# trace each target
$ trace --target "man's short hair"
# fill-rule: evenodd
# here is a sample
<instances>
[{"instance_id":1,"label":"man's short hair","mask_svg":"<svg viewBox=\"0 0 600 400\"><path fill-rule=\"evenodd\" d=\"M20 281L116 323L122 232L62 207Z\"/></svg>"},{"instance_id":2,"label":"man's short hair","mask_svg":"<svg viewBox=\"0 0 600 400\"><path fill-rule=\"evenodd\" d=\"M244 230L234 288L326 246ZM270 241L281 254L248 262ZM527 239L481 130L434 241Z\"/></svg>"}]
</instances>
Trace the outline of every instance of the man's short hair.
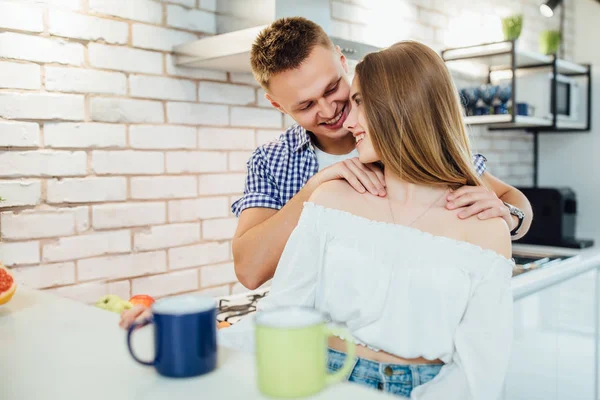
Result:
<instances>
[{"instance_id":1,"label":"man's short hair","mask_svg":"<svg viewBox=\"0 0 600 400\"><path fill-rule=\"evenodd\" d=\"M321 26L307 19L300 17L286 17L277 20L260 32L253 44L251 51L251 66L255 79L267 90L271 77L278 73L297 68L308 58L312 50L318 45L333 49L333 44Z\"/></svg>"}]
</instances>

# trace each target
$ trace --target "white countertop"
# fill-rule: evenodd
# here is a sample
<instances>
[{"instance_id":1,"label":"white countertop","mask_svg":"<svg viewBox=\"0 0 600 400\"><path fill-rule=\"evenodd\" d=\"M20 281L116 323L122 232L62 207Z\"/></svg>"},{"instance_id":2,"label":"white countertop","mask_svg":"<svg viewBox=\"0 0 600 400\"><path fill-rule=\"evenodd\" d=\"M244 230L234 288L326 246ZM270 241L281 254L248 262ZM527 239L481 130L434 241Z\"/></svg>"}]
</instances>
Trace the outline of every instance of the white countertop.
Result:
<instances>
[{"instance_id":1,"label":"white countertop","mask_svg":"<svg viewBox=\"0 0 600 400\"><path fill-rule=\"evenodd\" d=\"M82 400L191 399L266 399L257 389L253 356L219 347L219 367L215 372L201 377L184 379L170 379L159 376L152 368L139 365L132 360L126 349L125 334L117 325L119 315L47 293L20 287L11 302L0 307L0 400L68 400L73 399ZM574 258L515 277L512 282L514 298L517 299L600 266L600 246L581 250L515 245L513 250L524 253L575 254ZM326 389L312 399L391 399L395 397L350 383L341 383ZM134 336L135 347L141 358L152 358L152 327L141 329Z\"/></svg>"},{"instance_id":2,"label":"white countertop","mask_svg":"<svg viewBox=\"0 0 600 400\"><path fill-rule=\"evenodd\" d=\"M595 268L600 268L600 244L587 249L572 249L542 246L515 244L513 247L513 253L526 254L572 255L574 257L546 267L542 267L533 271L521 274L513 278L511 284L514 299L517 300L531 294L558 283L569 279L584 273Z\"/></svg>"},{"instance_id":3,"label":"white countertop","mask_svg":"<svg viewBox=\"0 0 600 400\"><path fill-rule=\"evenodd\" d=\"M219 347L219 368L212 373L197 378L175 379L161 377L152 368L142 366L134 362L126 349L126 333L117 326L119 315L44 292L27 289L20 287L10 303L0 307L0 400L91 400L95 399L108 400L196 399L200 400L217 399L239 399L250 400L267 398L259 393L256 383L254 358L248 354L235 352L225 348ZM311 399L342 399L347 400L392 399L397 397L345 382L327 388ZM146 327L135 333L133 341L140 358L150 359L152 355L152 327Z\"/></svg>"}]
</instances>

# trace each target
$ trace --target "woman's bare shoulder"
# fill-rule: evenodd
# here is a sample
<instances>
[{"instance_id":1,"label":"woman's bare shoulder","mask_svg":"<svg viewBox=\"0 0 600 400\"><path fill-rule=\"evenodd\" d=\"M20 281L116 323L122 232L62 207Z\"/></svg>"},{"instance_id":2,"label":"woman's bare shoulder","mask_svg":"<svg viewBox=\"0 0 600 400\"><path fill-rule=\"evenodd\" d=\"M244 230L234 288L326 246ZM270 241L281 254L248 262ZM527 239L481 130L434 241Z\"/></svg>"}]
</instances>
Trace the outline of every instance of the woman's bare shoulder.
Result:
<instances>
[{"instance_id":1,"label":"woman's bare shoulder","mask_svg":"<svg viewBox=\"0 0 600 400\"><path fill-rule=\"evenodd\" d=\"M371 195L367 194L362 194L358 192L348 183L344 180L332 180L321 185L314 191L309 200L311 202L327 208L331 208L349 212L354 214L358 213L360 215L362 211L368 203L366 202Z\"/></svg>"},{"instance_id":2,"label":"woman's bare shoulder","mask_svg":"<svg viewBox=\"0 0 600 400\"><path fill-rule=\"evenodd\" d=\"M491 250L507 258L512 258L512 245L509 228L504 219L498 217L485 220L481 220L475 216L464 221L465 223L465 231L466 241L482 248Z\"/></svg>"}]
</instances>

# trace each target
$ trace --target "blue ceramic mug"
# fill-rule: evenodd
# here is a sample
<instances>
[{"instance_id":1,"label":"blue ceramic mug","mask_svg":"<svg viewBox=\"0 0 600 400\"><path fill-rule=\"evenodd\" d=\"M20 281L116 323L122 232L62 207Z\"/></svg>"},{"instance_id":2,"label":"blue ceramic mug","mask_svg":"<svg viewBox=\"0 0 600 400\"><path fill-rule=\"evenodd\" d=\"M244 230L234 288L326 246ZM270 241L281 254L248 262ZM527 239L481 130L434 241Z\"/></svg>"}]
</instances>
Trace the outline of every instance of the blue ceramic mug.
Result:
<instances>
[{"instance_id":1,"label":"blue ceramic mug","mask_svg":"<svg viewBox=\"0 0 600 400\"><path fill-rule=\"evenodd\" d=\"M159 300L152 305L152 315L151 319L134 323L128 330L127 343L129 351L136 362L149 366L154 366L159 374L168 377L188 377L201 375L212 371L216 368L217 360L216 315L216 302L213 298L197 295L183 295ZM154 338L155 358L151 361L144 361L139 359L132 350L131 342L132 334L136 328L150 323L154 324Z\"/></svg>"}]
</instances>

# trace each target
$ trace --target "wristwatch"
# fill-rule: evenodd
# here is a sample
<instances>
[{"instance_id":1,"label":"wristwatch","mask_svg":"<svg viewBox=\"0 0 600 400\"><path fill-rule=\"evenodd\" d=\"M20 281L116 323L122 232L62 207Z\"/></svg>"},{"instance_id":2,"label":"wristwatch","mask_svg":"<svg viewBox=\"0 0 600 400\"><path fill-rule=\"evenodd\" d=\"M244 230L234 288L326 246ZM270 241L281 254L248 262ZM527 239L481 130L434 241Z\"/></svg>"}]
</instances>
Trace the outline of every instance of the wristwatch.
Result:
<instances>
[{"instance_id":1,"label":"wristwatch","mask_svg":"<svg viewBox=\"0 0 600 400\"><path fill-rule=\"evenodd\" d=\"M503 201L504 204L508 209L511 215L513 215L517 217L518 218L518 222L516 227L510 232L511 236L516 236L523 223L525 216L524 212L518 208L508 203L504 202Z\"/></svg>"}]
</instances>

